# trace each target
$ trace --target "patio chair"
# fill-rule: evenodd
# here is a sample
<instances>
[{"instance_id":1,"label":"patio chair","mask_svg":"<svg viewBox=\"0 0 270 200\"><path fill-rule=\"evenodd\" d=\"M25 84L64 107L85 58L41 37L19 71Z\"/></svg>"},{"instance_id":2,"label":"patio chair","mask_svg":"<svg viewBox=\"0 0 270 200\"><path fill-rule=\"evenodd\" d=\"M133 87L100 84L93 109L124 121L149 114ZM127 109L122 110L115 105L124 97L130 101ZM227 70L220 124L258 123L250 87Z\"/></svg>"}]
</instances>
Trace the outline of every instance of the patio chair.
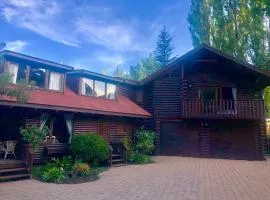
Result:
<instances>
[{"instance_id":1,"label":"patio chair","mask_svg":"<svg viewBox=\"0 0 270 200\"><path fill-rule=\"evenodd\" d=\"M7 155L12 154L10 155L14 155L15 160L16 159L15 150L17 142L18 141L5 141L4 144L3 151L5 152L4 159L5 161L7 156Z\"/></svg>"}]
</instances>

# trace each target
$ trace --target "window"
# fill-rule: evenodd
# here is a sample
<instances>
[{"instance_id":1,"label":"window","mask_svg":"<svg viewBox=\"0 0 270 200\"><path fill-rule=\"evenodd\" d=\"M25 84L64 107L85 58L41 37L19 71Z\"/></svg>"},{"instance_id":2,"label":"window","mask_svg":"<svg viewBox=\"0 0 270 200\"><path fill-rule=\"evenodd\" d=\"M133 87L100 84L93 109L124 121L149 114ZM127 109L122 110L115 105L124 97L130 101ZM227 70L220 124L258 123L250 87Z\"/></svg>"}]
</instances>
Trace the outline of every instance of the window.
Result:
<instances>
[{"instance_id":1,"label":"window","mask_svg":"<svg viewBox=\"0 0 270 200\"><path fill-rule=\"evenodd\" d=\"M62 88L62 75L60 73L54 72L50 72L49 83L49 89L52 90L60 91Z\"/></svg>"},{"instance_id":2,"label":"window","mask_svg":"<svg viewBox=\"0 0 270 200\"><path fill-rule=\"evenodd\" d=\"M16 82L20 81L21 80L25 80L26 78L27 67L24 65L20 65L18 69L17 78Z\"/></svg>"},{"instance_id":3,"label":"window","mask_svg":"<svg viewBox=\"0 0 270 200\"><path fill-rule=\"evenodd\" d=\"M116 85L107 83L106 87L107 85L107 91L106 89L107 93L106 98L111 99L115 99L116 95Z\"/></svg>"},{"instance_id":4,"label":"window","mask_svg":"<svg viewBox=\"0 0 270 200\"><path fill-rule=\"evenodd\" d=\"M29 80L30 82L33 81L35 82L35 86L41 88L45 88L45 82L46 70L42 68L32 68L31 66L30 71Z\"/></svg>"},{"instance_id":5,"label":"window","mask_svg":"<svg viewBox=\"0 0 270 200\"><path fill-rule=\"evenodd\" d=\"M80 79L82 80L81 93L84 95L90 96L93 95L93 80L85 78Z\"/></svg>"},{"instance_id":6,"label":"window","mask_svg":"<svg viewBox=\"0 0 270 200\"><path fill-rule=\"evenodd\" d=\"M95 96L100 97L105 97L105 82L97 81L95 81L95 85L94 89L95 93Z\"/></svg>"},{"instance_id":7,"label":"window","mask_svg":"<svg viewBox=\"0 0 270 200\"><path fill-rule=\"evenodd\" d=\"M8 61L7 60L4 71L6 73L8 73L12 75L11 83L14 83L15 84L17 80L18 68L18 64Z\"/></svg>"}]
</instances>

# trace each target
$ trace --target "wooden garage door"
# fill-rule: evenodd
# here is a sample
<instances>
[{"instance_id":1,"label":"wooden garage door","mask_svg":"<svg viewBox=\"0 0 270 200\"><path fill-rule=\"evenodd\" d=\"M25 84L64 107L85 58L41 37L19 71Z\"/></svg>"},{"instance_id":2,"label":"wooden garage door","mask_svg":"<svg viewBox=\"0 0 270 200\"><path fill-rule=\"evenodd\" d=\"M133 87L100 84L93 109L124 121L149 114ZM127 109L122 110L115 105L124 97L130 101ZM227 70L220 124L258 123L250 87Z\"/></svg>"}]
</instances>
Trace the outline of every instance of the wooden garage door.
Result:
<instances>
[{"instance_id":1,"label":"wooden garage door","mask_svg":"<svg viewBox=\"0 0 270 200\"><path fill-rule=\"evenodd\" d=\"M161 124L161 126L160 151L162 155L178 155L191 156L196 155L198 154L199 146L199 140L197 136L198 134L195 133L187 128L185 124L181 122L165 122Z\"/></svg>"}]
</instances>

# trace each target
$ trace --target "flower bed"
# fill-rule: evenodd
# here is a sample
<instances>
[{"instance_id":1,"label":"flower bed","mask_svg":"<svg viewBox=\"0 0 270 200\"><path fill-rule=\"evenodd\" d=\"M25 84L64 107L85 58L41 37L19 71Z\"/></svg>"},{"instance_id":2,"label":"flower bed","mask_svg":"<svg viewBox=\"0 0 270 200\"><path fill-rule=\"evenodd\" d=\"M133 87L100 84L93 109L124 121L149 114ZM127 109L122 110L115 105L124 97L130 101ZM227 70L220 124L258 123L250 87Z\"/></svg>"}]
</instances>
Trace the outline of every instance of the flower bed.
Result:
<instances>
[{"instance_id":1,"label":"flower bed","mask_svg":"<svg viewBox=\"0 0 270 200\"><path fill-rule=\"evenodd\" d=\"M33 178L34 178L43 182L53 183L66 184L71 184L82 183L96 180L99 178L99 174L107 169L106 167L101 167L91 168L87 163L77 162L79 161L74 161L69 157L64 157L61 159L54 159L48 162L44 165L36 166L33 168L32 173Z\"/></svg>"}]
</instances>

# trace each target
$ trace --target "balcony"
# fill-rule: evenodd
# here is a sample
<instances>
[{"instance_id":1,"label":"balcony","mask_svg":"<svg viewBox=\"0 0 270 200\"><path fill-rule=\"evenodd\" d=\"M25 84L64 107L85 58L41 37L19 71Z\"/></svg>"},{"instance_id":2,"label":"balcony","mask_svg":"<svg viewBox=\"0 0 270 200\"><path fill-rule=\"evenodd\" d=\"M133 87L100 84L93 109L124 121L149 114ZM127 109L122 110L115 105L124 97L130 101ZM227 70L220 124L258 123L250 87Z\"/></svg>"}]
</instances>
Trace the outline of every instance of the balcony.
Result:
<instances>
[{"instance_id":1,"label":"balcony","mask_svg":"<svg viewBox=\"0 0 270 200\"><path fill-rule=\"evenodd\" d=\"M264 119L264 105L263 100L215 100L205 101L193 100L183 100L183 117L188 118L202 118L223 119Z\"/></svg>"}]
</instances>

